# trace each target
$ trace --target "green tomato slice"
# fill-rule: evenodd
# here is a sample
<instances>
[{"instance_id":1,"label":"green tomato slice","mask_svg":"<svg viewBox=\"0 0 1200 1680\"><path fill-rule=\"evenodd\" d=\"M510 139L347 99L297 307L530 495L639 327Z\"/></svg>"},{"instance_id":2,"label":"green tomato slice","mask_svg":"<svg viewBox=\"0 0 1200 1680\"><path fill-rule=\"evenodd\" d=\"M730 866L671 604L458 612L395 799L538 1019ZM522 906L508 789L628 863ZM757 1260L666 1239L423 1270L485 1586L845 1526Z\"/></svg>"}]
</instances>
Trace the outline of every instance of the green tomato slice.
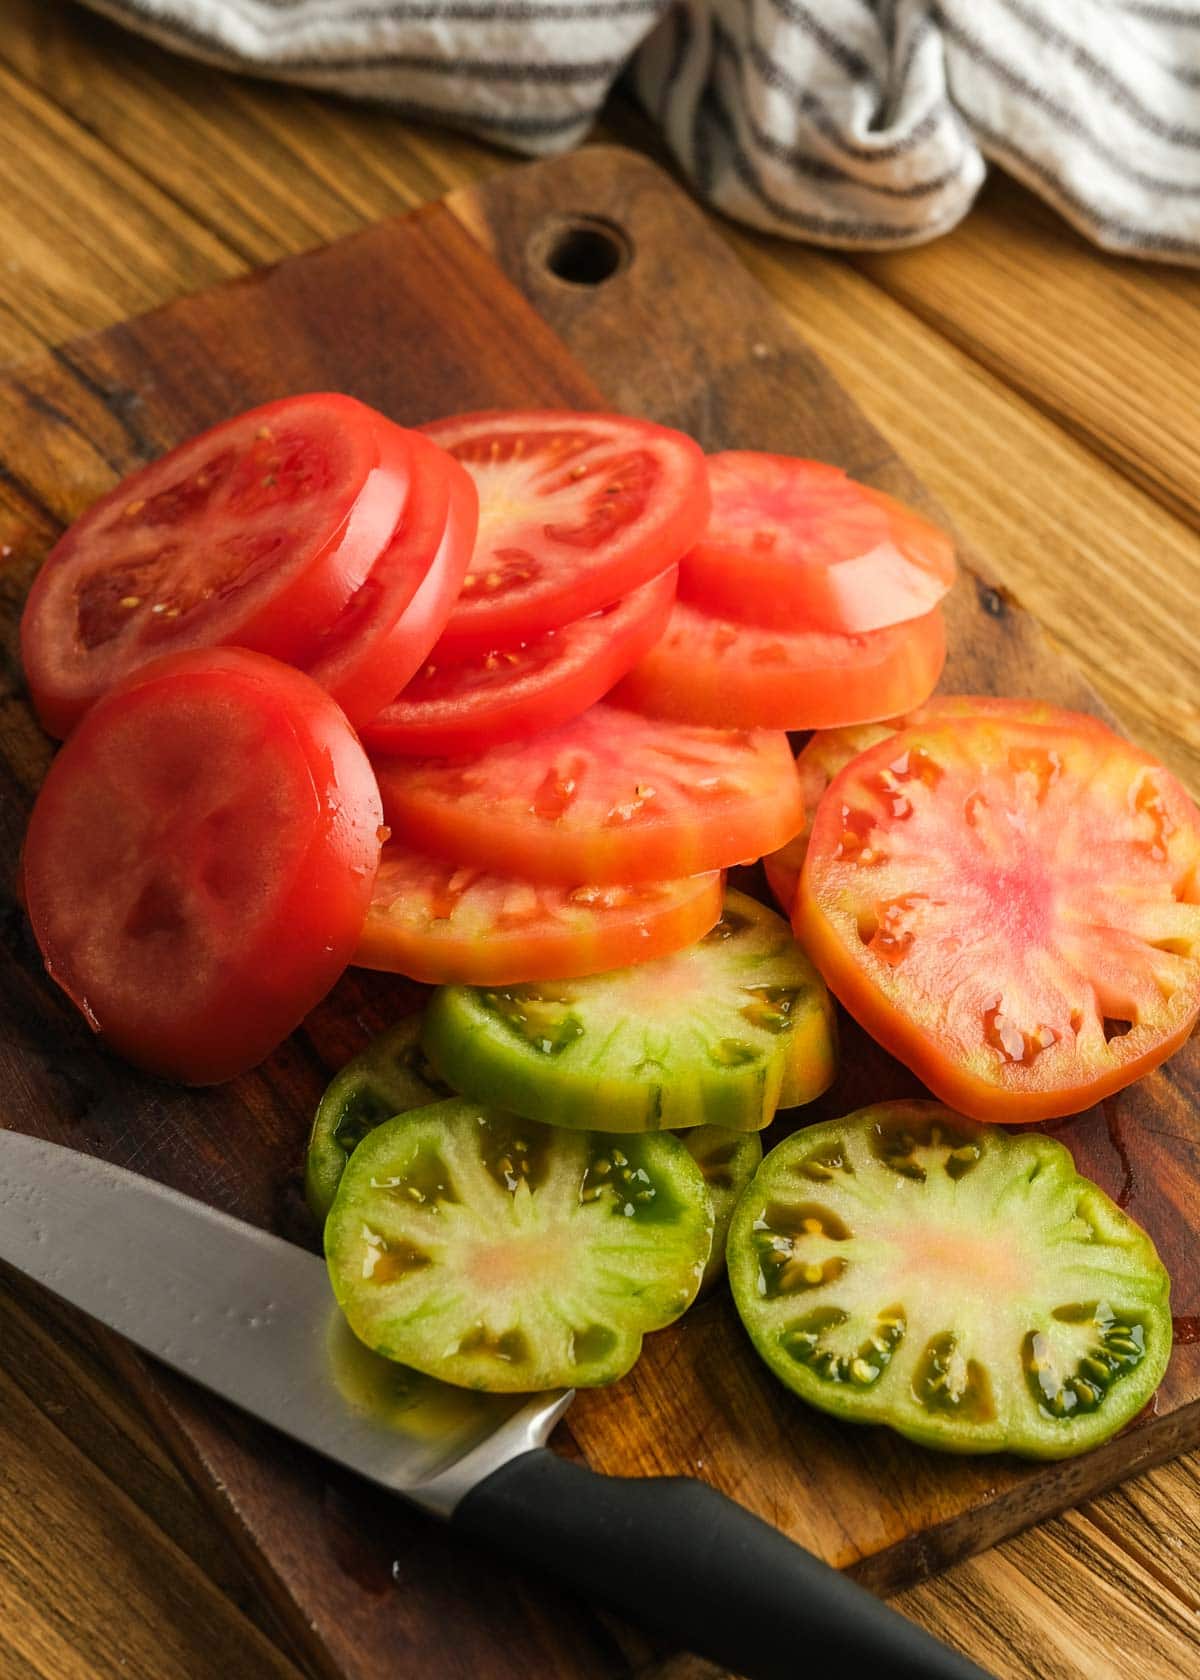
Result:
<instances>
[{"instance_id":1,"label":"green tomato slice","mask_svg":"<svg viewBox=\"0 0 1200 1680\"><path fill-rule=\"evenodd\" d=\"M1099 1188L1078 1174L1068 1149L1052 1139L975 1124L929 1101L891 1102L797 1132L771 1151L734 1215L726 1250L734 1302L757 1351L784 1384L812 1405L851 1421L883 1424L927 1446L958 1452L1007 1451L1033 1458L1063 1458L1096 1446L1129 1422L1148 1401L1166 1369L1171 1345L1168 1277L1149 1238Z\"/></svg>"},{"instance_id":2,"label":"green tomato slice","mask_svg":"<svg viewBox=\"0 0 1200 1680\"><path fill-rule=\"evenodd\" d=\"M430 1067L421 1045L422 1016L417 1013L372 1040L365 1050L342 1068L329 1085L318 1108L308 1142L305 1165L305 1192L308 1205L317 1221L323 1223L333 1203L347 1160L368 1132L395 1115L430 1103L450 1094Z\"/></svg>"},{"instance_id":3,"label":"green tomato slice","mask_svg":"<svg viewBox=\"0 0 1200 1680\"><path fill-rule=\"evenodd\" d=\"M677 1137L659 1134L625 1140L588 1132L565 1132L453 1099L398 1116L370 1132L350 1158L325 1228L325 1251L335 1295L355 1335L376 1353L454 1385L500 1392L606 1384L627 1373L640 1352L643 1335L675 1320L695 1298L711 1250L713 1209L701 1171Z\"/></svg>"},{"instance_id":4,"label":"green tomato slice","mask_svg":"<svg viewBox=\"0 0 1200 1680\"><path fill-rule=\"evenodd\" d=\"M488 988L446 987L437 990L428 1008L423 1043L433 1066L454 1087L485 1103L557 1126L630 1133L713 1124L740 1131L760 1130L780 1107L810 1101L829 1085L835 1066L833 1013L828 991L781 917L741 893L729 891L717 926L684 951L637 966L569 981Z\"/></svg>"},{"instance_id":5,"label":"green tomato slice","mask_svg":"<svg viewBox=\"0 0 1200 1680\"><path fill-rule=\"evenodd\" d=\"M714 1229L711 1253L701 1282L700 1295L708 1293L724 1275L726 1270L725 1249L728 1232L735 1208L762 1161L763 1152L760 1134L738 1132L715 1126L706 1125L683 1130L678 1135L702 1173L713 1205Z\"/></svg>"}]
</instances>

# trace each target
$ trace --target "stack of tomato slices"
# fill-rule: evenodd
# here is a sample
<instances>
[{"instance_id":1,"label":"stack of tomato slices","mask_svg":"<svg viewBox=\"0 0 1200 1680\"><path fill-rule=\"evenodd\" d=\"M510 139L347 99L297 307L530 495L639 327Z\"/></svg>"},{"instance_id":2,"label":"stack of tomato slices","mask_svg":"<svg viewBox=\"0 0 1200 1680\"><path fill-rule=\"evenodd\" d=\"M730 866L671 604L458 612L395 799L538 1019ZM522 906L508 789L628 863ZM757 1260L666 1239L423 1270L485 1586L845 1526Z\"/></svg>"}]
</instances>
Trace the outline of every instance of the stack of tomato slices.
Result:
<instances>
[{"instance_id":1,"label":"stack of tomato slices","mask_svg":"<svg viewBox=\"0 0 1200 1680\"><path fill-rule=\"evenodd\" d=\"M940 603L955 579L954 550L948 535L904 505L821 462L739 450L707 458L713 511L705 535L681 563L678 599L665 634L619 689L620 699L653 715L725 727L813 730L864 723L910 710L931 695L945 660L945 631Z\"/></svg>"},{"instance_id":2,"label":"stack of tomato slices","mask_svg":"<svg viewBox=\"0 0 1200 1680\"><path fill-rule=\"evenodd\" d=\"M721 868L793 833L801 811L782 737L747 740L626 718L620 743L598 751L595 704L660 638L675 597L678 561L702 536L710 510L704 455L688 437L622 416L545 412L471 415L407 430L346 395L310 394L267 404L211 429L129 476L81 516L50 553L28 597L21 645L33 703L49 733L68 738L39 800L22 867L32 921L51 973L114 1044L161 1071L195 1079L222 1078L259 1059L306 1013L351 953L423 979L543 978L647 958L684 946L718 919ZM580 752L590 753L589 806L595 826L630 823L619 811L653 800L653 816L628 828L657 838L626 866L605 859L567 879L532 855L507 878L505 857L475 843L468 866L401 824L383 859L378 788L359 741L376 760L422 768L472 755L477 786L498 743L531 744L524 772L537 827L552 804L550 756L563 748L563 783L573 785ZM167 974L186 999L195 1032L174 1031ZM555 727L591 730L589 747L534 737ZM648 784L660 738L675 766ZM295 845L275 844L279 824L293 828ZM756 814L765 803L777 814L760 831ZM701 785L681 793L696 765Z\"/></svg>"}]
</instances>

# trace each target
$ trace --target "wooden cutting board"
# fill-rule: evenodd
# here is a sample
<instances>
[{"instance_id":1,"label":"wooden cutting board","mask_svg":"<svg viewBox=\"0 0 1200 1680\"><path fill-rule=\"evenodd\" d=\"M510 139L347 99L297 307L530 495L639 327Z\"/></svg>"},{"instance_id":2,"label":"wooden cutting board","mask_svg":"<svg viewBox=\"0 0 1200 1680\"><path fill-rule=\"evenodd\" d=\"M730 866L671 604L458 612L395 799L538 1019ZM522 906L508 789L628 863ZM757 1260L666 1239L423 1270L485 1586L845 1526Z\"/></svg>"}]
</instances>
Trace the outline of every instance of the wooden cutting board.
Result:
<instances>
[{"instance_id":1,"label":"wooden cutting board","mask_svg":"<svg viewBox=\"0 0 1200 1680\"><path fill-rule=\"evenodd\" d=\"M757 447L819 456L935 512L928 497L687 199L657 169L626 152L599 149L511 171L448 201L80 342L0 377L0 614L5 650L0 715L0 909L8 959L0 979L0 1112L4 1123L110 1158L311 1246L317 1239L299 1188L303 1138L327 1074L419 995L419 989L378 975L351 975L265 1067L218 1091L186 1091L144 1078L105 1054L45 976L12 889L23 823L52 751L22 693L15 629L27 584L55 533L128 468L246 405L307 387L347 390L406 423L469 407L561 405L623 409L687 428L707 447ZM880 1591L906 1584L1200 1441L1200 1043L1194 1038L1165 1071L1056 1129L1086 1171L1151 1231L1173 1275L1178 1347L1156 1400L1125 1434L1084 1459L1048 1466L937 1457L877 1431L840 1426L795 1402L757 1363L722 1293L655 1338L625 1382L578 1398L555 1444L609 1473L700 1474ZM229 1524L314 1669L354 1680L614 1676L663 1654L632 1632L491 1559L114 1344L114 1355ZM986 564L972 558L949 606L952 651L943 689L1038 696L1098 712L1095 696L1012 599L986 581ZM842 1075L813 1118L919 1088L911 1077L844 1022Z\"/></svg>"}]
</instances>

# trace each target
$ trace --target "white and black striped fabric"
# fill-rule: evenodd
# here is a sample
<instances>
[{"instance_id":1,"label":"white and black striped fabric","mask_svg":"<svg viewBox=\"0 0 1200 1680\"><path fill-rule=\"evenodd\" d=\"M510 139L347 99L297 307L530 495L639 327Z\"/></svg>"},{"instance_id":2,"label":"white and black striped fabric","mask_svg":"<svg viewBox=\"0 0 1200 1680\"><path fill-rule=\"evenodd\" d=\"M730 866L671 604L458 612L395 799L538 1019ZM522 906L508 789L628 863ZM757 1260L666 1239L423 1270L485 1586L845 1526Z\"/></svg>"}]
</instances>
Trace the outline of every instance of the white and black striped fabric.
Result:
<instances>
[{"instance_id":1,"label":"white and black striped fabric","mask_svg":"<svg viewBox=\"0 0 1200 1680\"><path fill-rule=\"evenodd\" d=\"M563 150L583 140L609 89L624 72L700 194L733 217L779 234L834 246L878 249L919 243L949 229L967 212L992 158L1053 204L1066 218L1107 249L1169 261L1200 262L1200 0L684 0L90 0L97 9L167 44L217 64L394 105L421 120L446 122L531 154Z\"/></svg>"}]
</instances>

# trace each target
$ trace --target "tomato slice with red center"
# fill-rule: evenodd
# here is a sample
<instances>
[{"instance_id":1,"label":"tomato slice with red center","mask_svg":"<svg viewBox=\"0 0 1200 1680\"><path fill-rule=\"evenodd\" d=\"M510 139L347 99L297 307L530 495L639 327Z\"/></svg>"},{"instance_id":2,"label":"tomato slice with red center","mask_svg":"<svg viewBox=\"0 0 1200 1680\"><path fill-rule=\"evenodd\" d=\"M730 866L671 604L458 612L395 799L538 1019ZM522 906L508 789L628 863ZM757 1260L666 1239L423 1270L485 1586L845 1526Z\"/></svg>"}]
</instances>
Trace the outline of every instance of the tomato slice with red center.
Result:
<instances>
[{"instance_id":1,"label":"tomato slice with red center","mask_svg":"<svg viewBox=\"0 0 1200 1680\"><path fill-rule=\"evenodd\" d=\"M708 471L713 503L709 526L682 566L680 593L716 613L785 631L797 625L843 633L872 631L929 614L951 587L956 573L953 543L947 534L899 501L849 478L841 469L817 461L740 451L709 456Z\"/></svg>"},{"instance_id":2,"label":"tomato slice with red center","mask_svg":"<svg viewBox=\"0 0 1200 1680\"><path fill-rule=\"evenodd\" d=\"M675 595L676 572L673 568L600 612L521 642L461 660L445 659L436 645L427 664L393 702L361 729L364 742L374 754L445 755L484 750L494 743L523 736L567 722L604 696L658 640L666 625Z\"/></svg>"},{"instance_id":3,"label":"tomato slice with red center","mask_svg":"<svg viewBox=\"0 0 1200 1680\"><path fill-rule=\"evenodd\" d=\"M396 972L430 984L498 985L578 977L612 970L676 952L692 944L715 925L721 914L722 878L719 871L668 881L565 887L493 874L484 868L432 858L393 840L384 847L371 904L354 961L362 966Z\"/></svg>"},{"instance_id":4,"label":"tomato slice with red center","mask_svg":"<svg viewBox=\"0 0 1200 1680\"><path fill-rule=\"evenodd\" d=\"M135 668L162 654L191 647L236 643L290 661L302 661L366 576L397 526L408 495L410 436L349 396L317 394L288 398L251 410L194 438L126 478L78 519L53 548L31 589L22 619L21 649L35 707L47 731L64 736L99 695Z\"/></svg>"},{"instance_id":5,"label":"tomato slice with red center","mask_svg":"<svg viewBox=\"0 0 1200 1680\"><path fill-rule=\"evenodd\" d=\"M934 695L913 713L884 722L815 731L796 758L805 812L804 827L786 846L764 857L763 863L769 886L785 913L791 914L808 841L808 836L818 805L833 778L850 762L873 745L911 725L954 717L995 716L1024 722L1080 728L1092 720L1042 701L983 695L950 696Z\"/></svg>"},{"instance_id":6,"label":"tomato slice with red center","mask_svg":"<svg viewBox=\"0 0 1200 1680\"><path fill-rule=\"evenodd\" d=\"M327 694L303 674L257 653L222 648L171 655L140 669L91 709L52 764L31 816L22 861L27 910L50 975L118 1052L153 1071L195 1084L226 1080L261 1060L329 990L354 952L370 899L380 848L378 791L367 759L344 716Z\"/></svg>"},{"instance_id":7,"label":"tomato slice with red center","mask_svg":"<svg viewBox=\"0 0 1200 1680\"><path fill-rule=\"evenodd\" d=\"M1033 1122L1083 1109L1156 1067L1186 1039L1200 1011L1200 813L1168 770L1090 718L1062 719L1049 726L997 715L930 722L903 730L854 759L832 782L815 815L794 916L797 934L848 1011L951 1106L980 1120Z\"/></svg>"},{"instance_id":8,"label":"tomato slice with red center","mask_svg":"<svg viewBox=\"0 0 1200 1680\"><path fill-rule=\"evenodd\" d=\"M657 716L727 728L825 729L885 718L916 707L930 695L945 661L945 631L940 607L918 619L886 629L851 635L813 630L776 631L732 622L712 615L691 602L676 601L665 635L614 692L618 701Z\"/></svg>"},{"instance_id":9,"label":"tomato slice with red center","mask_svg":"<svg viewBox=\"0 0 1200 1680\"><path fill-rule=\"evenodd\" d=\"M322 635L313 656L302 663L311 676L332 694L354 724L361 725L374 717L418 671L435 644L454 605L472 553L478 514L477 496L469 475L450 457L418 434L409 434L412 446L412 486L402 519L370 573Z\"/></svg>"},{"instance_id":10,"label":"tomato slice with red center","mask_svg":"<svg viewBox=\"0 0 1200 1680\"><path fill-rule=\"evenodd\" d=\"M568 885L658 881L722 868L755 858L790 837L799 826L802 810L794 762L783 732L722 731L655 721L603 701L567 724L524 740L498 744L481 754L448 759L376 760L386 819L397 837L440 856L533 880Z\"/></svg>"},{"instance_id":11,"label":"tomato slice with red center","mask_svg":"<svg viewBox=\"0 0 1200 1680\"><path fill-rule=\"evenodd\" d=\"M431 423L423 430L459 460L475 480L480 500L480 525L473 562L442 638L443 656L479 654L538 635L603 608L677 562L703 532L710 504L703 454L684 434L630 417L547 411L464 415Z\"/></svg>"}]
</instances>

